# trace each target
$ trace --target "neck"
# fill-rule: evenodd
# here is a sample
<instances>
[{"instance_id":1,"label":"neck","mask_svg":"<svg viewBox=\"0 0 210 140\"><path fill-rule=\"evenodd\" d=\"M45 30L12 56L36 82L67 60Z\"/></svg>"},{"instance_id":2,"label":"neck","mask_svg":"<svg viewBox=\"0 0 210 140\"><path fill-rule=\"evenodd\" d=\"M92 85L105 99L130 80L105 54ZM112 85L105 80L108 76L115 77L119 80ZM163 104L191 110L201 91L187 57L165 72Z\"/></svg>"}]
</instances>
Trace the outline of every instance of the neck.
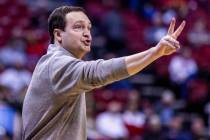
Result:
<instances>
[{"instance_id":1,"label":"neck","mask_svg":"<svg viewBox=\"0 0 210 140\"><path fill-rule=\"evenodd\" d=\"M63 46L61 46L63 45L58 42L56 40L54 44L57 46L62 47L70 53L76 58L78 59L82 59L84 56L84 54L79 53L75 53L75 51L68 49Z\"/></svg>"}]
</instances>

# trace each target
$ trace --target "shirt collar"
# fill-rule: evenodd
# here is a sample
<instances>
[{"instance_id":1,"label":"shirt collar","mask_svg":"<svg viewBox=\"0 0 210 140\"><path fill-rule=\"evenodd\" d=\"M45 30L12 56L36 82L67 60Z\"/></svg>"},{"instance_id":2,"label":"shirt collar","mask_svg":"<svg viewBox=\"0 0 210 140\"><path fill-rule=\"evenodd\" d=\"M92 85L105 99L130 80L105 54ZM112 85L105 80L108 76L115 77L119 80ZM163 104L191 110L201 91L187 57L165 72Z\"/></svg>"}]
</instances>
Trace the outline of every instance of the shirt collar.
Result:
<instances>
[{"instance_id":1,"label":"shirt collar","mask_svg":"<svg viewBox=\"0 0 210 140\"><path fill-rule=\"evenodd\" d=\"M64 53L73 57L74 57L72 54L61 46L60 46L53 44L49 44L47 51L47 54L52 53L54 53L56 51L60 51Z\"/></svg>"}]
</instances>

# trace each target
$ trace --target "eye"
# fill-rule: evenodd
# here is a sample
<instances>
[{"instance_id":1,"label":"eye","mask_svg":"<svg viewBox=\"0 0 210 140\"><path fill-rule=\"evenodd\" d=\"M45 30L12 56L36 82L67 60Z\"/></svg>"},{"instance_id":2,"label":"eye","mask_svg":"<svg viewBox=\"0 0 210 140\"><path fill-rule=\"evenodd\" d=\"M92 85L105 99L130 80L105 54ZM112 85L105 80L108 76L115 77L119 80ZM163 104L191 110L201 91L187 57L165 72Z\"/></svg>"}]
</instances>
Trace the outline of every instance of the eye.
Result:
<instances>
[{"instance_id":1,"label":"eye","mask_svg":"<svg viewBox=\"0 0 210 140\"><path fill-rule=\"evenodd\" d=\"M85 27L83 25L77 24L73 27L73 28L77 30L81 30Z\"/></svg>"},{"instance_id":2,"label":"eye","mask_svg":"<svg viewBox=\"0 0 210 140\"><path fill-rule=\"evenodd\" d=\"M88 28L88 29L90 32L92 28L91 27L90 25Z\"/></svg>"}]
</instances>

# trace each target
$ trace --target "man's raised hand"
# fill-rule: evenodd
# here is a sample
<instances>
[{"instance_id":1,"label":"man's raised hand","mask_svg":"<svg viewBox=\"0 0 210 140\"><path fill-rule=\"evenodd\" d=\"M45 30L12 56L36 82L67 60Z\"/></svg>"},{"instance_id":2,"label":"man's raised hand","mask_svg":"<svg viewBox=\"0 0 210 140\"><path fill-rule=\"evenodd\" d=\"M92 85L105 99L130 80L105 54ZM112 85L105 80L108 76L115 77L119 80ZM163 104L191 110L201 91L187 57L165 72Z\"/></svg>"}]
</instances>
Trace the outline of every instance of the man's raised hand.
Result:
<instances>
[{"instance_id":1,"label":"man's raised hand","mask_svg":"<svg viewBox=\"0 0 210 140\"><path fill-rule=\"evenodd\" d=\"M163 37L157 45L156 48L158 52L159 55L169 55L177 51L180 47L180 45L178 41L176 40L179 36L183 30L185 26L186 22L184 21L182 22L178 28L174 31L176 21L175 18L173 18L170 24L167 35Z\"/></svg>"}]
</instances>

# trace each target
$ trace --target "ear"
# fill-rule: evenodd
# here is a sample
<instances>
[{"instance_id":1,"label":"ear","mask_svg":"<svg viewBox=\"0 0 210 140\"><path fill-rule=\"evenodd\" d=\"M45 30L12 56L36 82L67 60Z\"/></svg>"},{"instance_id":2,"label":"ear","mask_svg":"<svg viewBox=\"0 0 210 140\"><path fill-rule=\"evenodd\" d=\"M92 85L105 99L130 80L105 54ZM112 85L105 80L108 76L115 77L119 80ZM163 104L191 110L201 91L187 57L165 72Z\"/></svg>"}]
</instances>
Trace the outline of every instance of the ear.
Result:
<instances>
[{"instance_id":1,"label":"ear","mask_svg":"<svg viewBox=\"0 0 210 140\"><path fill-rule=\"evenodd\" d=\"M62 30L58 29L54 29L54 39L58 41L59 42L63 41L62 40Z\"/></svg>"}]
</instances>

